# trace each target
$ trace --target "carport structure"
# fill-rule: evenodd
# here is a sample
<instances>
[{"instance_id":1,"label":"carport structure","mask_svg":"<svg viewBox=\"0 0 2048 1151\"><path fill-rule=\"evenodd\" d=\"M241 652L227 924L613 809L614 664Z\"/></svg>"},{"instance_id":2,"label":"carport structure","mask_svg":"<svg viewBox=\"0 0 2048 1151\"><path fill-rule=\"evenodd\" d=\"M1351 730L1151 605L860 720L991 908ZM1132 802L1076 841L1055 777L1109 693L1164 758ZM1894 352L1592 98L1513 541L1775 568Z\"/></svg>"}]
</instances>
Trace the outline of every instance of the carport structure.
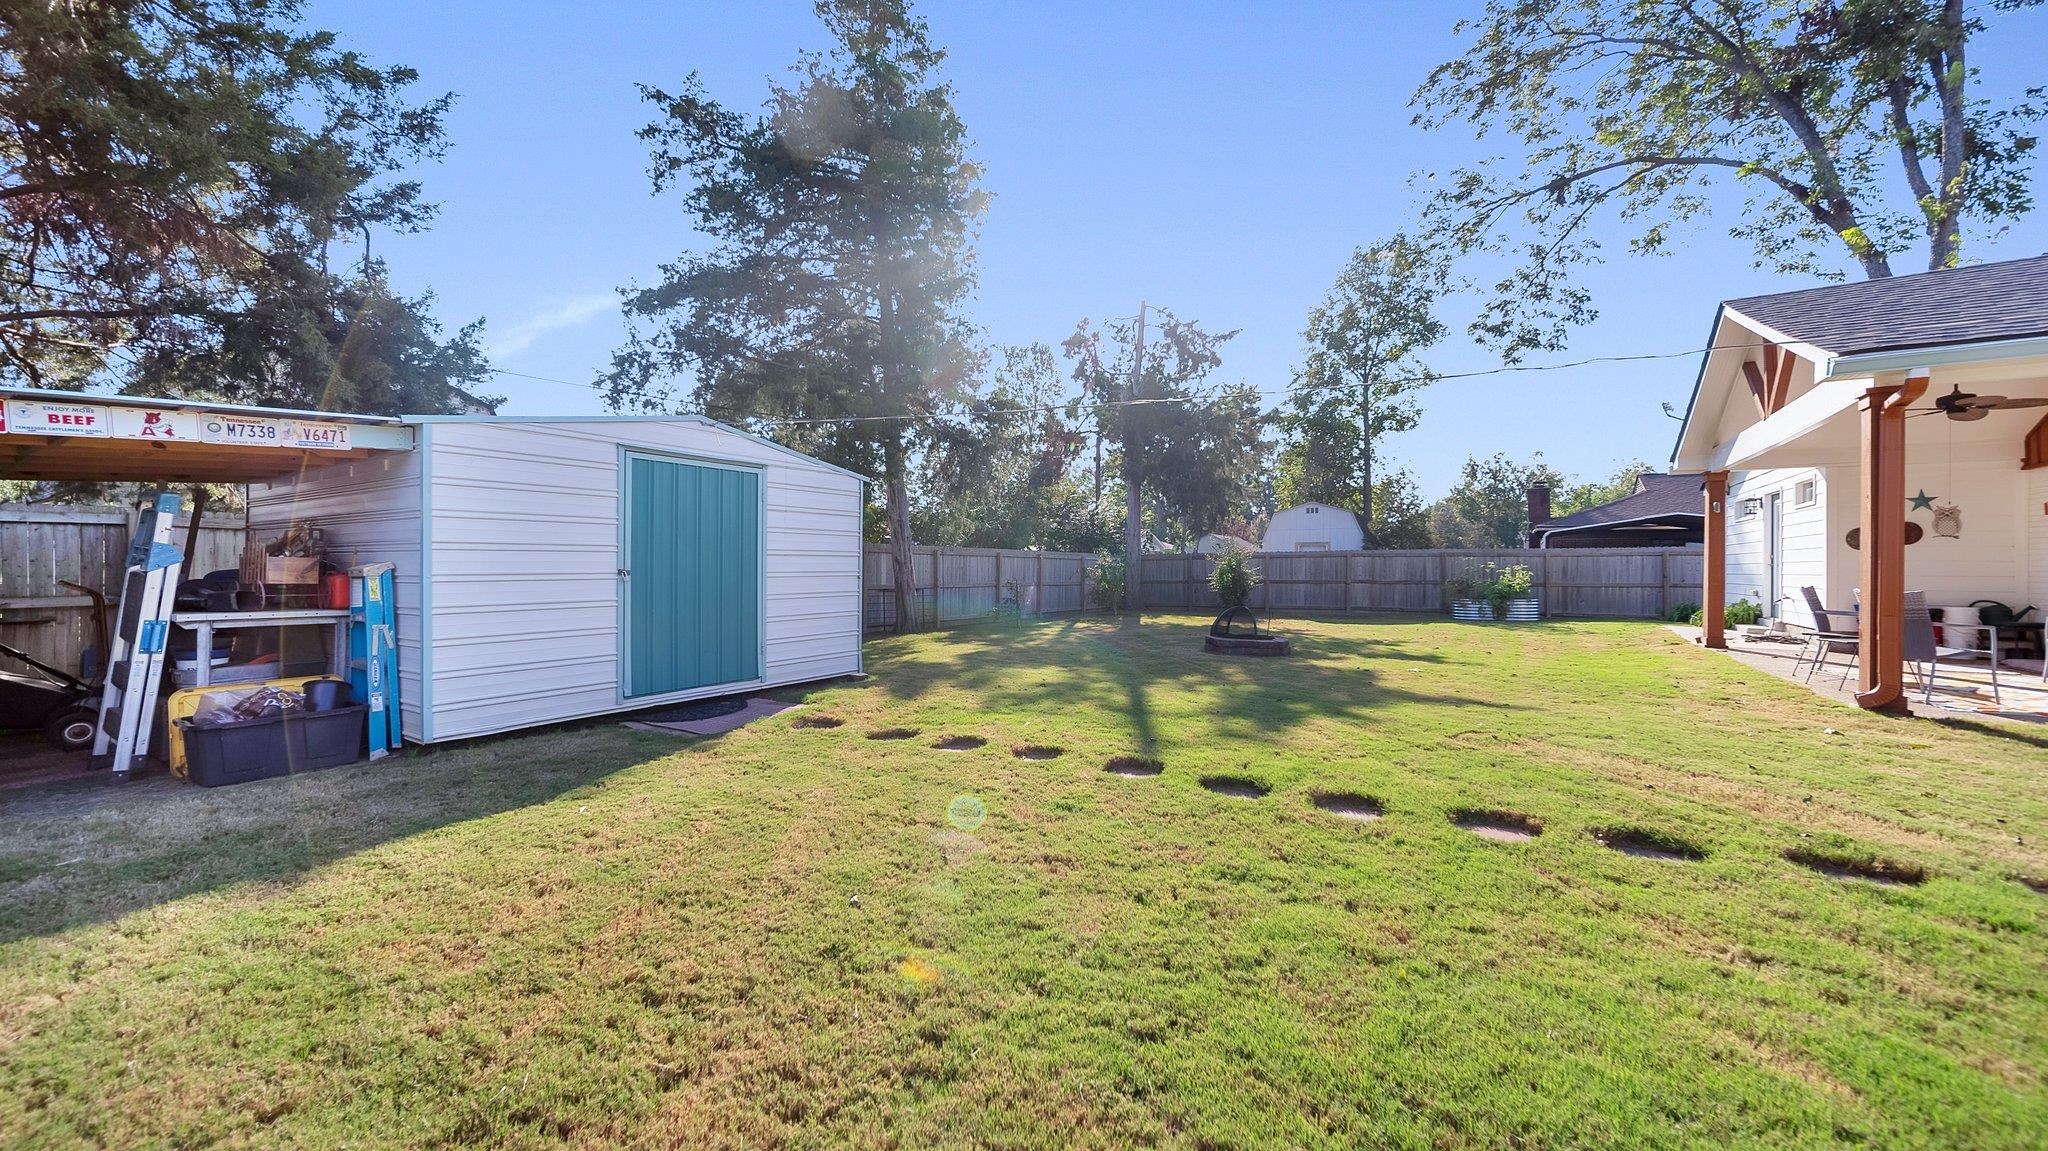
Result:
<instances>
[{"instance_id":1,"label":"carport structure","mask_svg":"<svg viewBox=\"0 0 2048 1151\"><path fill-rule=\"evenodd\" d=\"M338 414L224 404L0 387L0 479L181 484L258 482L289 475L319 464L413 450L414 430L398 418Z\"/></svg>"}]
</instances>

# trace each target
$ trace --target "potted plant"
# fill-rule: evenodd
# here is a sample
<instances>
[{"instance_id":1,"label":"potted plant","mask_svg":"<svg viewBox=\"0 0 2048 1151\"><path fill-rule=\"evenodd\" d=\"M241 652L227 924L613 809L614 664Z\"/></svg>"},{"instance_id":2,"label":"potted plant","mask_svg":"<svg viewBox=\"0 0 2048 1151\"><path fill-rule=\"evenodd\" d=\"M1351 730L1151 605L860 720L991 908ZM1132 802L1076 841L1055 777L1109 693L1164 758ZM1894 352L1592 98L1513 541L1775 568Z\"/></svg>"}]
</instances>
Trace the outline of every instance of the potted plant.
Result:
<instances>
[{"instance_id":1,"label":"potted plant","mask_svg":"<svg viewBox=\"0 0 2048 1151\"><path fill-rule=\"evenodd\" d=\"M1250 553L1234 543L1219 555L1208 581L1223 610L1215 617L1205 641L1205 650L1236 654L1283 655L1291 653L1291 643L1285 638L1263 632L1248 605L1253 591L1262 577L1252 564Z\"/></svg>"},{"instance_id":2,"label":"potted plant","mask_svg":"<svg viewBox=\"0 0 2048 1151\"><path fill-rule=\"evenodd\" d=\"M1498 565L1490 561L1477 569L1468 568L1445 582L1445 590L1454 619L1476 621L1496 620L1513 621L1532 621L1541 617L1540 600L1533 595L1533 573L1523 564Z\"/></svg>"}]
</instances>

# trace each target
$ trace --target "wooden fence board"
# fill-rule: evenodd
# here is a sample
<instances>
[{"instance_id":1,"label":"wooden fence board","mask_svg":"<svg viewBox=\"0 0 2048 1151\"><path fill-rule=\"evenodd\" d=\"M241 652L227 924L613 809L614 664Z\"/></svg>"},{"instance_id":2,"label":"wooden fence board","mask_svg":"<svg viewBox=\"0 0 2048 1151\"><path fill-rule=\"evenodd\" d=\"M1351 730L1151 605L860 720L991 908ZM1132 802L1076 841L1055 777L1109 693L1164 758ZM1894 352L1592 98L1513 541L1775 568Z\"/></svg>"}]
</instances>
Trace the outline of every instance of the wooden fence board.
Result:
<instances>
[{"instance_id":1,"label":"wooden fence board","mask_svg":"<svg viewBox=\"0 0 2048 1151\"><path fill-rule=\"evenodd\" d=\"M0 505L0 640L51 666L77 670L85 649L98 641L88 598L58 582L68 580L100 591L109 598L109 617L118 605L120 570L130 536L129 515L121 508ZM203 519L199 539L186 570L197 573L236 567L243 547L244 529L241 514L217 514Z\"/></svg>"}]
</instances>

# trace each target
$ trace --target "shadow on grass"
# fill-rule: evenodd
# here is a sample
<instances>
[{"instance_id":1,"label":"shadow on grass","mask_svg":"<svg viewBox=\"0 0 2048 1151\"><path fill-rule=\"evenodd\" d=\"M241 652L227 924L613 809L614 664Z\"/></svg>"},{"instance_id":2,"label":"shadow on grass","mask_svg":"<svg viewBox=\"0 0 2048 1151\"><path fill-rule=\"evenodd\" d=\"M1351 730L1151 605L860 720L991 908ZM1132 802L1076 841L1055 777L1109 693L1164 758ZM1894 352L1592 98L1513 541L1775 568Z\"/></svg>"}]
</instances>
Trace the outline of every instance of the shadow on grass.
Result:
<instances>
[{"instance_id":1,"label":"shadow on grass","mask_svg":"<svg viewBox=\"0 0 2048 1151\"><path fill-rule=\"evenodd\" d=\"M169 901L246 884L291 884L330 862L412 835L557 799L633 766L713 742L642 733L607 724L482 740L450 750L415 751L376 762L207 790L164 775L117 783L105 775L0 793L0 945L106 921Z\"/></svg>"},{"instance_id":2,"label":"shadow on grass","mask_svg":"<svg viewBox=\"0 0 2048 1151\"><path fill-rule=\"evenodd\" d=\"M2048 732L2031 731L2000 723L1992 723L1956 717L1935 717L1930 721L1943 727L2007 740L2035 748L2048 749Z\"/></svg>"},{"instance_id":3,"label":"shadow on grass","mask_svg":"<svg viewBox=\"0 0 2048 1151\"><path fill-rule=\"evenodd\" d=\"M1292 632L1296 654L1285 658L1251 659L1203 652L1200 641L1207 624L1184 617L1124 617L1116 622L1065 621L943 631L927 638L950 655L943 661L906 660L892 664L871 686L893 699L914 700L942 687L967 690L992 707L1057 712L1074 704L1079 693L1109 689L1121 694L1138 753L1156 755L1159 745L1154 697L1160 691L1199 691L1217 688L1209 716L1221 724L1244 723L1270 733L1313 719L1335 717L1365 721L1392 703L1508 710L1517 706L1503 701L1393 687L1371 665L1382 660L1441 665L1447 659L1424 644L1359 633Z\"/></svg>"}]
</instances>

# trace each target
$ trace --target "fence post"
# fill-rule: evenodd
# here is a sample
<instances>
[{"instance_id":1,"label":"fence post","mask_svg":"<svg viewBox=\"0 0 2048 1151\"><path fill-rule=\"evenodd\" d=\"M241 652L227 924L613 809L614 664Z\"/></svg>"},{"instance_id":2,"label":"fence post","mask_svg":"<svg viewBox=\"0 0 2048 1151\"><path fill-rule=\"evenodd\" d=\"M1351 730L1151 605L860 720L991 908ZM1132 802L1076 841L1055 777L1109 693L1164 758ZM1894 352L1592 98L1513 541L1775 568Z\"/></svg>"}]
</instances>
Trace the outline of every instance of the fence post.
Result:
<instances>
[{"instance_id":1,"label":"fence post","mask_svg":"<svg viewBox=\"0 0 2048 1151\"><path fill-rule=\"evenodd\" d=\"M1353 556L1347 552L1341 559L1343 566L1342 597L1341 612L1348 615L1352 610L1352 564Z\"/></svg>"},{"instance_id":2,"label":"fence post","mask_svg":"<svg viewBox=\"0 0 2048 1151\"><path fill-rule=\"evenodd\" d=\"M1659 555L1660 576L1659 617L1668 618L1672 610L1671 589L1670 553L1668 549Z\"/></svg>"},{"instance_id":3,"label":"fence post","mask_svg":"<svg viewBox=\"0 0 2048 1151\"><path fill-rule=\"evenodd\" d=\"M935 629L945 626L944 584L942 560L942 549L935 546L929 549L932 559L933 600L934 604L933 625ZM915 566L913 562L913 575Z\"/></svg>"}]
</instances>

